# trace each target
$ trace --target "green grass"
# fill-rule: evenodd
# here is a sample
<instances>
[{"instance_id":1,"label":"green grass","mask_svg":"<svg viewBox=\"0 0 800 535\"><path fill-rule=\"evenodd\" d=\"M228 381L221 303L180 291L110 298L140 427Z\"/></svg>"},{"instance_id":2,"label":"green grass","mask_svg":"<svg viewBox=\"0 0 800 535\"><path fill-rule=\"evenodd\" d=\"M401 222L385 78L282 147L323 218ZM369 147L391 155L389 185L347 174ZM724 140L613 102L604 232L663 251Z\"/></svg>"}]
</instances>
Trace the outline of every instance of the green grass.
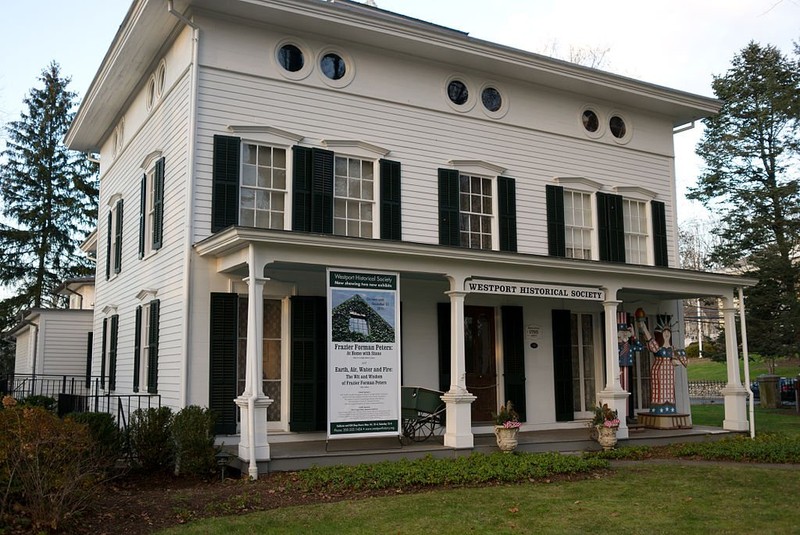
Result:
<instances>
[{"instance_id":1,"label":"green grass","mask_svg":"<svg viewBox=\"0 0 800 535\"><path fill-rule=\"evenodd\" d=\"M715 381L727 381L727 376L726 362L716 362L709 359L692 359L687 369L688 381L710 380ZM776 374L783 377L794 378L800 373L800 366L796 365L796 361L778 361L778 365L776 368ZM751 381L756 379L760 375L768 373L767 367L764 362L750 362L750 373ZM743 362L740 360L740 376L744 381L744 371Z\"/></svg>"},{"instance_id":2,"label":"green grass","mask_svg":"<svg viewBox=\"0 0 800 535\"><path fill-rule=\"evenodd\" d=\"M755 410L756 434L769 433L778 433L800 437L800 414L796 412L794 406L780 409L766 409L756 406ZM692 405L692 422L696 425L704 425L721 427L724 419L724 406L722 402L712 404Z\"/></svg>"},{"instance_id":3,"label":"green grass","mask_svg":"<svg viewBox=\"0 0 800 535\"><path fill-rule=\"evenodd\" d=\"M249 534L253 533L342 534L381 533L413 534L516 533L768 533L772 534L797 533L800 516L796 501L797 473L744 465L722 466L649 463L615 470L612 475L587 480L450 489L381 498L286 508L240 516L209 519L161 532L165 534Z\"/></svg>"}]
</instances>

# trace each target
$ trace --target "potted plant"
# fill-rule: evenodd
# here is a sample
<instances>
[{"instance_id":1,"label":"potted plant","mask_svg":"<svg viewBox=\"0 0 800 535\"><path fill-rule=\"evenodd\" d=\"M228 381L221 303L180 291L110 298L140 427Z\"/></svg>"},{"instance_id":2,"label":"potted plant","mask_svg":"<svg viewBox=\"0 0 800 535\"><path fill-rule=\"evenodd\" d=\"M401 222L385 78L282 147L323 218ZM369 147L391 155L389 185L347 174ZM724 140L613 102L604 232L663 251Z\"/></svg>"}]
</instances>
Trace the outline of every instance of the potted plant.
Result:
<instances>
[{"instance_id":1,"label":"potted plant","mask_svg":"<svg viewBox=\"0 0 800 535\"><path fill-rule=\"evenodd\" d=\"M506 452L511 452L518 446L517 434L521 425L518 413L514 410L512 402L510 400L500 407L495 419L495 433L499 450Z\"/></svg>"},{"instance_id":2,"label":"potted plant","mask_svg":"<svg viewBox=\"0 0 800 535\"><path fill-rule=\"evenodd\" d=\"M610 408L607 404L595 406L593 417L589 424L593 431L592 436L602 446L604 450L610 450L616 445L617 441L616 433L620 423L617 411Z\"/></svg>"}]
</instances>

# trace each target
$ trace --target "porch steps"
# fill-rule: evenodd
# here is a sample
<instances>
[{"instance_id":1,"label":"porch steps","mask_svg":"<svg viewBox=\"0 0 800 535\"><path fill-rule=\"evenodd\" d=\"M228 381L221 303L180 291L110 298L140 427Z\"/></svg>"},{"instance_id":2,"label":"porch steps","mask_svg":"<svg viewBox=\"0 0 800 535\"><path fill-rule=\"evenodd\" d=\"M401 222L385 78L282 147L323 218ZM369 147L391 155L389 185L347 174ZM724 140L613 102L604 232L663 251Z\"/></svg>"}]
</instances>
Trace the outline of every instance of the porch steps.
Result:
<instances>
[{"instance_id":1,"label":"porch steps","mask_svg":"<svg viewBox=\"0 0 800 535\"><path fill-rule=\"evenodd\" d=\"M271 461L259 463L259 472L303 470L314 466L349 465L376 463L389 460L422 458L429 455L435 458L453 458L470 455L473 451L489 454L498 451L494 434L476 434L473 449L455 449L443 446L443 436L435 436L422 443L401 444L396 438L354 439L294 441L271 441ZM521 432L518 437L519 444L517 450L525 452L541 452L556 451L564 453L576 453L599 450L600 446L594 441L589 439L589 432L586 428ZM683 442L697 442L721 439L733 433L716 427L696 426L691 429L638 429L627 438L619 441L619 446L654 446ZM239 459L233 459L232 466L239 468Z\"/></svg>"}]
</instances>

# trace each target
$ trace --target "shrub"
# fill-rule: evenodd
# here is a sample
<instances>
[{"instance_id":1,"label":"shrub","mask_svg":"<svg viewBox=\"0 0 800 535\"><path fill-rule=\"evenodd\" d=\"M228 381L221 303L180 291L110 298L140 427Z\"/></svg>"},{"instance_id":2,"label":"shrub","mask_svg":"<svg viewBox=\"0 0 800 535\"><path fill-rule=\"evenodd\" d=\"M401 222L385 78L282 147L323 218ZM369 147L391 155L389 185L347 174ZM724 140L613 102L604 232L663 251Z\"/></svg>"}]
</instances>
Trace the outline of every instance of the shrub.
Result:
<instances>
[{"instance_id":1,"label":"shrub","mask_svg":"<svg viewBox=\"0 0 800 535\"><path fill-rule=\"evenodd\" d=\"M172 426L173 412L168 406L159 408L137 409L132 415L129 427L129 442L134 464L145 471L161 470L172 466L174 457L174 446L172 436Z\"/></svg>"},{"instance_id":2,"label":"shrub","mask_svg":"<svg viewBox=\"0 0 800 535\"><path fill-rule=\"evenodd\" d=\"M190 405L181 410L173 417L172 430L175 446L175 475L187 475L206 476L215 471L216 467L213 426L215 421L215 415L209 410L198 406Z\"/></svg>"},{"instance_id":3,"label":"shrub","mask_svg":"<svg viewBox=\"0 0 800 535\"><path fill-rule=\"evenodd\" d=\"M22 511L28 511L35 528L57 530L68 516L82 509L89 504L103 478L104 474L95 454L94 444L87 427L72 420L62 420L50 412L40 407L16 406L0 411L0 483L3 487L2 502L2 512L6 513L12 504L19 503Z\"/></svg>"},{"instance_id":4,"label":"shrub","mask_svg":"<svg viewBox=\"0 0 800 535\"><path fill-rule=\"evenodd\" d=\"M18 404L29 407L39 407L51 412L55 413L57 409L57 400L51 397L42 395L31 395L20 401Z\"/></svg>"},{"instance_id":5,"label":"shrub","mask_svg":"<svg viewBox=\"0 0 800 535\"><path fill-rule=\"evenodd\" d=\"M91 437L95 441L99 456L106 460L110 465L115 462L122 452L123 438L121 433L112 415L105 413L96 413L88 412L86 413L72 413L66 416L76 422L87 425Z\"/></svg>"}]
</instances>

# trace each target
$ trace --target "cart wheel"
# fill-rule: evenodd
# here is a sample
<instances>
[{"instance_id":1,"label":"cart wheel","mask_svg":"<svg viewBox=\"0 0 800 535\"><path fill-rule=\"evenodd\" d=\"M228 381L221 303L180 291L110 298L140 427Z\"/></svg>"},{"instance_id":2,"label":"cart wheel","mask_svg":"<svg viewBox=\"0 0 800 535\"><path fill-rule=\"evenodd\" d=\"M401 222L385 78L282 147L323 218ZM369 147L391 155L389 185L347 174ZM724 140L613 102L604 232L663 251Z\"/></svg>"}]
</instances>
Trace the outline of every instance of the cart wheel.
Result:
<instances>
[{"instance_id":1,"label":"cart wheel","mask_svg":"<svg viewBox=\"0 0 800 535\"><path fill-rule=\"evenodd\" d=\"M414 440L415 428L415 420L408 418L404 418L402 421L402 435L404 439L408 442Z\"/></svg>"},{"instance_id":2,"label":"cart wheel","mask_svg":"<svg viewBox=\"0 0 800 535\"><path fill-rule=\"evenodd\" d=\"M417 419L415 431L413 435L413 440L419 442L427 440L433 433L434 429L436 426L436 420L432 417L426 417L418 420Z\"/></svg>"}]
</instances>

